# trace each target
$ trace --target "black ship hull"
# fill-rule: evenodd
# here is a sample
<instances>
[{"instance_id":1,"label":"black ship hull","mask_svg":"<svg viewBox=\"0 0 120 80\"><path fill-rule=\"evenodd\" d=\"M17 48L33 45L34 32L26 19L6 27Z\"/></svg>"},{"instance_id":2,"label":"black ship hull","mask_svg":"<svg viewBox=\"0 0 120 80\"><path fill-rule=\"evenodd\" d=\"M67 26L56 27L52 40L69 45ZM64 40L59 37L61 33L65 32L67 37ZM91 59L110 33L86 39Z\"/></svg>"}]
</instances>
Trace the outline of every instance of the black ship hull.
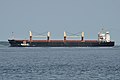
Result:
<instances>
[{"instance_id":1,"label":"black ship hull","mask_svg":"<svg viewBox=\"0 0 120 80\"><path fill-rule=\"evenodd\" d=\"M113 47L114 46L114 42L110 41L112 42L106 42L92 41L80 41L82 40L76 41L68 41L70 40L63 41L65 40L57 41L46 41L48 40L40 41L35 41L23 40L8 40L10 44L11 47ZM25 43L23 42L25 41Z\"/></svg>"}]
</instances>

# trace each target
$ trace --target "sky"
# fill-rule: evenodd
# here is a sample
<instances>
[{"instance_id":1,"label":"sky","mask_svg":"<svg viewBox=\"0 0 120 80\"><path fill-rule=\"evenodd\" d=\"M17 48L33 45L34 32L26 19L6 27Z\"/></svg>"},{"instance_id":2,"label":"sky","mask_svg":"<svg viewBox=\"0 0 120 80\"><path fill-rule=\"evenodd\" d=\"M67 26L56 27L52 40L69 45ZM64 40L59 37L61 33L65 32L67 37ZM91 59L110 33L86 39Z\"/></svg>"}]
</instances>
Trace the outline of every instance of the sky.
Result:
<instances>
[{"instance_id":1,"label":"sky","mask_svg":"<svg viewBox=\"0 0 120 80\"><path fill-rule=\"evenodd\" d=\"M115 44L120 44L120 36L119 38L120 30L120 0L0 0L0 40L8 40L8 38L11 38L12 34L13 31L14 33L15 38L20 39L29 39L29 31L31 30L32 32L41 33L49 31L51 32L51 39L63 39L63 32L66 31L71 33L75 33L84 31L85 33L85 39L97 39L98 35L98 32L101 31L102 27L105 30L110 32L111 38L113 40L117 43Z\"/></svg>"}]
</instances>

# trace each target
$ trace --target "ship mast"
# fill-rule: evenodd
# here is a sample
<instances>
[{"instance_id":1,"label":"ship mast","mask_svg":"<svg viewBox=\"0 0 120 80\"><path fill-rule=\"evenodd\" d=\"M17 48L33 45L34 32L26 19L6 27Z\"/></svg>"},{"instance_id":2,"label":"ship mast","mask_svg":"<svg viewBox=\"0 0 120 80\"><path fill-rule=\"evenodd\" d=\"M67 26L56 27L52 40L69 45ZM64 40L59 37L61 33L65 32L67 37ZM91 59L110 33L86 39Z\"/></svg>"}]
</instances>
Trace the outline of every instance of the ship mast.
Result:
<instances>
[{"instance_id":1,"label":"ship mast","mask_svg":"<svg viewBox=\"0 0 120 80\"><path fill-rule=\"evenodd\" d=\"M47 36L47 40L50 40L50 32L48 32Z\"/></svg>"},{"instance_id":2,"label":"ship mast","mask_svg":"<svg viewBox=\"0 0 120 80\"><path fill-rule=\"evenodd\" d=\"M84 32L82 32L81 37L82 42L84 39Z\"/></svg>"},{"instance_id":3,"label":"ship mast","mask_svg":"<svg viewBox=\"0 0 120 80\"><path fill-rule=\"evenodd\" d=\"M64 30L64 40L66 40L66 36L67 36L66 32Z\"/></svg>"},{"instance_id":4,"label":"ship mast","mask_svg":"<svg viewBox=\"0 0 120 80\"><path fill-rule=\"evenodd\" d=\"M32 33L33 32L29 31L30 39L30 43L32 40Z\"/></svg>"},{"instance_id":5,"label":"ship mast","mask_svg":"<svg viewBox=\"0 0 120 80\"><path fill-rule=\"evenodd\" d=\"M14 40L15 39L14 32L12 32L12 39Z\"/></svg>"}]
</instances>

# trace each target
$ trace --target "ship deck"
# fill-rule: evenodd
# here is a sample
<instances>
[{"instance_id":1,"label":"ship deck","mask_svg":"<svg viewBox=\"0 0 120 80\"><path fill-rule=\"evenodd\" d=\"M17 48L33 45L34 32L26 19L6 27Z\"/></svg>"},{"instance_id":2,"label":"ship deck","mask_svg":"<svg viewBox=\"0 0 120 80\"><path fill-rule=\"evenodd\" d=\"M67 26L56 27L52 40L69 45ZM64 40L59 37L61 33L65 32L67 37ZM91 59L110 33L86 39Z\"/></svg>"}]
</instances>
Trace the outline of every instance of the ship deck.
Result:
<instances>
[{"instance_id":1,"label":"ship deck","mask_svg":"<svg viewBox=\"0 0 120 80\"><path fill-rule=\"evenodd\" d=\"M96 40L33 40L31 42L99 42ZM27 41L25 42L29 42L31 41L29 40L14 40L20 42Z\"/></svg>"}]
</instances>

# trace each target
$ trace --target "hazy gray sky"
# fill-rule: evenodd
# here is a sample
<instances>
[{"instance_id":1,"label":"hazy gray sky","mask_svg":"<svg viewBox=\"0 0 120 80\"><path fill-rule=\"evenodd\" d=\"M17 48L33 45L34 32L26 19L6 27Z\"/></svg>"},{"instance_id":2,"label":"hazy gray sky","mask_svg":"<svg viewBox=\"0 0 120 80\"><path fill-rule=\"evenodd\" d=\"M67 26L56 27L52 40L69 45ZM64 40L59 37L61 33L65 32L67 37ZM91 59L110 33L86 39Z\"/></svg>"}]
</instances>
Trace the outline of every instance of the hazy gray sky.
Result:
<instances>
[{"instance_id":1,"label":"hazy gray sky","mask_svg":"<svg viewBox=\"0 0 120 80\"><path fill-rule=\"evenodd\" d=\"M63 32L66 31L73 33L75 33L83 31L85 32L85 38L88 39L97 39L97 35L101 28L103 28L110 31L111 36L112 40L114 40L118 43L120 43L120 36L119 38L120 30L120 0L0 0L0 40L7 40L10 36L11 38L11 32L14 32L16 38L22 39L29 38L29 30L40 33L48 31L50 31L52 36L52 39L63 39Z\"/></svg>"}]
</instances>

